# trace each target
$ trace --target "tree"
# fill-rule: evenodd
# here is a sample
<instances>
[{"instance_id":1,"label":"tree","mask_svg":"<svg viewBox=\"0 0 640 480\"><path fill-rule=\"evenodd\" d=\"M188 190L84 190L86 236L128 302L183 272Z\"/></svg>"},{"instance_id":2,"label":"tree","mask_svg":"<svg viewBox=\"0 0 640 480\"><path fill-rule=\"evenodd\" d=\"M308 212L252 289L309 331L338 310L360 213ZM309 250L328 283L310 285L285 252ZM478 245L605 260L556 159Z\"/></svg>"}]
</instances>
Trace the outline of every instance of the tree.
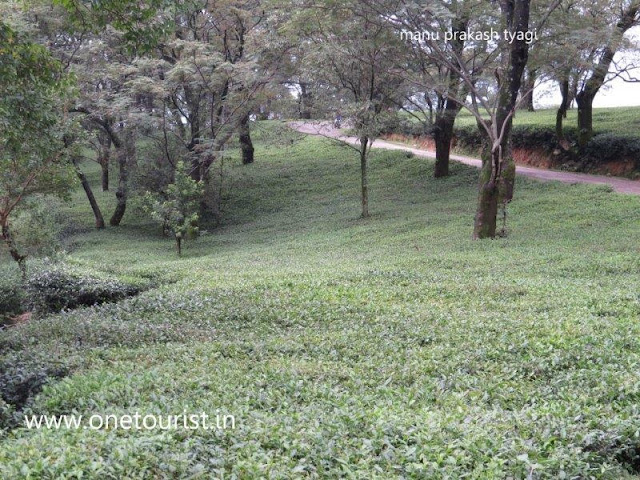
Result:
<instances>
[{"instance_id":1,"label":"tree","mask_svg":"<svg viewBox=\"0 0 640 480\"><path fill-rule=\"evenodd\" d=\"M498 207L501 203L504 209L512 199L515 179L515 165L511 152L511 130L523 73L528 61L529 44L525 36L529 31L530 9L530 0L499 0L500 8L504 26L513 39L506 47L505 57L502 70L497 72L498 86L497 104L492 116L490 125L483 123L480 118L475 117L485 131L490 142L483 157L480 179L478 203L475 219L473 237L477 239L496 237Z\"/></svg>"},{"instance_id":2,"label":"tree","mask_svg":"<svg viewBox=\"0 0 640 480\"><path fill-rule=\"evenodd\" d=\"M395 14L384 14L396 28L402 28L401 34L409 45L409 55L406 69L410 76L410 82L415 88L409 90L409 104L416 107L415 97L423 98L428 106L427 127L433 132L436 154L434 178L449 176L449 167L451 144L453 138L455 118L463 107L465 98L469 92L459 68L458 59L465 58L465 44L467 51L481 50L481 45L470 46L465 37L473 17L478 15L477 8L468 1L460 0L453 1L437 3L427 8L423 5L406 6L402 4L391 4ZM422 31L443 39L447 34L450 39L443 47L434 49L433 43L423 37ZM470 69L465 74L473 78L480 73L482 65L469 63ZM415 87L423 88L428 87L427 91L416 92ZM440 62L441 56L447 56L448 62Z\"/></svg>"},{"instance_id":3,"label":"tree","mask_svg":"<svg viewBox=\"0 0 640 480\"><path fill-rule=\"evenodd\" d=\"M434 75L427 75L422 79L412 76L412 84L428 89L434 89L453 102L463 106L474 116L485 141L473 238L495 238L497 231L497 218L500 205L506 213L506 205L512 200L515 177L515 166L511 153L511 130L522 82L522 76L528 61L529 47L535 42L534 31L541 28L558 5L561 0L544 1L534 29L530 29L531 0L500 0L496 2L445 2L409 4L420 12L426 10L435 20L427 23L425 35L420 35L415 48L428 64L454 72L454 78L460 78L465 87L460 89L450 88ZM469 19L468 30L482 33L471 42L466 40L463 48L456 49L437 20L441 16L450 19L452 15L451 5L458 5ZM361 0L366 4L376 4L381 16L398 29L406 27L401 14L405 8L405 2L390 0Z\"/></svg>"},{"instance_id":4,"label":"tree","mask_svg":"<svg viewBox=\"0 0 640 480\"><path fill-rule=\"evenodd\" d=\"M89 8L87 3L62 0L52 3L65 5L69 10L48 3L33 3L29 11L33 23L37 28L39 39L77 80L78 92L75 104L68 111L81 117L81 123L88 133L83 139L86 146L93 147L97 153L97 160L101 165L103 190L109 190L109 166L112 146L115 151L118 168L118 185L116 191L116 207L109 221L111 226L119 226L127 209L129 173L134 162L136 123L130 107L134 104L124 86L129 77L128 65L135 56L127 47L125 35L114 29L101 30L107 19L99 15L100 9ZM83 181L84 174L76 161L75 167L95 216L96 226L101 229L105 223L88 181ZM86 141L95 136L95 142Z\"/></svg>"},{"instance_id":5,"label":"tree","mask_svg":"<svg viewBox=\"0 0 640 480\"><path fill-rule=\"evenodd\" d=\"M390 117L396 114L392 110L401 94L400 86L403 82L398 75L394 74L395 66L394 62L403 46L390 30L378 22L375 13L357 5L344 6L329 1L317 3L296 21L302 22L305 35L310 35L314 48L309 51L305 60L307 76L316 78L335 89L335 99L345 101L334 106L351 124L358 141L357 151L359 155L361 178L361 218L370 217L369 208L368 160L372 142L383 130ZM311 16L315 27L310 27Z\"/></svg>"},{"instance_id":6,"label":"tree","mask_svg":"<svg viewBox=\"0 0 640 480\"><path fill-rule=\"evenodd\" d=\"M593 102L595 97L607 80L609 72L613 73L612 78L619 77L625 79L630 79L629 72L632 67L617 64L614 60L615 54L625 46L625 40L624 36L627 31L640 23L640 0L617 0L615 1L589 1L584 5L580 5L579 13L592 20L586 35L592 44L591 48L586 48L586 62L589 68L583 68L584 72L575 98L578 109L578 144L582 149L593 136Z\"/></svg>"},{"instance_id":7,"label":"tree","mask_svg":"<svg viewBox=\"0 0 640 480\"><path fill-rule=\"evenodd\" d=\"M188 238L193 238L198 235L199 231L198 223L199 219L198 211L200 198L203 190L202 182L193 180L190 175L188 169L183 162L179 162L176 169L174 182L168 185L165 192L157 193L146 192L146 200L145 209L151 214L152 218L162 225L164 234L171 232L175 239L178 255L182 254L182 242Z\"/></svg>"},{"instance_id":8,"label":"tree","mask_svg":"<svg viewBox=\"0 0 640 480\"><path fill-rule=\"evenodd\" d=\"M32 195L39 193L51 193L64 194L72 183L65 148L65 140L68 128L68 121L63 115L65 104L69 99L70 83L64 76L62 65L50 56L46 49L14 31L8 26L0 22L0 220L1 236L11 256L18 264L23 276L26 277L26 256L19 250L11 231L11 218L19 206Z\"/></svg>"}]
</instances>

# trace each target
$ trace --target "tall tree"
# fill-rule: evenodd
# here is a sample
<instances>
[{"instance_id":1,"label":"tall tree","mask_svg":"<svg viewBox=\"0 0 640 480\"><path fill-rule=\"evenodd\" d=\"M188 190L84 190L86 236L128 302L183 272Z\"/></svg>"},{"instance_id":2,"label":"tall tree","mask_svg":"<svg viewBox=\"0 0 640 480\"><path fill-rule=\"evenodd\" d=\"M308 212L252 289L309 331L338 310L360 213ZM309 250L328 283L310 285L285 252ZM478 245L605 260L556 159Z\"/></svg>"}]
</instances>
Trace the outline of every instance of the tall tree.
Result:
<instances>
[{"instance_id":1,"label":"tall tree","mask_svg":"<svg viewBox=\"0 0 640 480\"><path fill-rule=\"evenodd\" d=\"M534 31L541 29L561 0L543 1L534 26L530 30L531 0L500 0L492 3L467 2L461 3L463 10L468 12L475 8L482 8L479 12L468 15L470 22L467 29L483 33L470 42L468 38L460 54L451 43L452 38L440 31L435 23L419 38L420 52L434 64L452 70L465 85L461 90L441 88L442 94L467 109L475 118L481 132L486 138L480 180L478 202L474 225L474 238L494 238L497 234L497 221L499 206L506 207L513 197L515 167L511 152L511 130L524 70L528 62L529 48L535 41ZM417 2L415 7L451 16L450 2L421 3ZM433 76L424 76L423 80L414 76L413 83L428 88L438 87L441 83ZM403 23L397 10L393 10L388 18L403 29ZM367 4L373 0L362 0Z\"/></svg>"},{"instance_id":2,"label":"tall tree","mask_svg":"<svg viewBox=\"0 0 640 480\"><path fill-rule=\"evenodd\" d=\"M501 202L504 206L512 199L515 177L515 165L511 152L511 129L519 91L521 86L522 76L528 60L529 45L525 35L529 32L530 0L499 0L500 8L505 29L514 38L507 45L502 69L496 73L498 84L497 104L492 119L491 125L483 125L490 142L487 153L483 157L483 163L480 175L478 203L474 225L474 239L491 238L496 237L498 207Z\"/></svg>"}]
</instances>

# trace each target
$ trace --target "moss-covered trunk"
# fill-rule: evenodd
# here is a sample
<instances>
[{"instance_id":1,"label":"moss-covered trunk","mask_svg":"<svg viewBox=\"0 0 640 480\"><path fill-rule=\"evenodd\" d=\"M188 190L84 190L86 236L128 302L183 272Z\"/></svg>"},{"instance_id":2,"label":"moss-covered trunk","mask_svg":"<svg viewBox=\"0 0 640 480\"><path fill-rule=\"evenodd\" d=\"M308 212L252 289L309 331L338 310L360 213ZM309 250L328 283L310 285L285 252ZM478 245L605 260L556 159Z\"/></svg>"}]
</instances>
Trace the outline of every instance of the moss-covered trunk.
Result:
<instances>
[{"instance_id":1,"label":"moss-covered trunk","mask_svg":"<svg viewBox=\"0 0 640 480\"><path fill-rule=\"evenodd\" d=\"M497 150L491 153L483 153L483 164L480 175L478 203L474 225L474 239L493 238L497 235L498 212L500 207L505 208L513 197L515 182L515 163L509 149L503 151Z\"/></svg>"},{"instance_id":2,"label":"moss-covered trunk","mask_svg":"<svg viewBox=\"0 0 640 480\"><path fill-rule=\"evenodd\" d=\"M528 60L529 45L523 40L515 40L509 44L509 61L505 70L504 81L500 87L494 123L491 127L488 141L483 154L483 165L480 176L478 203L474 225L473 239L495 238L497 230L497 215L499 206L506 207L513 197L515 178L515 166L511 152L511 134L514 110L517 104L517 98L522 82L522 76ZM515 0L501 4L502 12L509 30L515 34L528 31L530 11L530 0Z\"/></svg>"}]
</instances>

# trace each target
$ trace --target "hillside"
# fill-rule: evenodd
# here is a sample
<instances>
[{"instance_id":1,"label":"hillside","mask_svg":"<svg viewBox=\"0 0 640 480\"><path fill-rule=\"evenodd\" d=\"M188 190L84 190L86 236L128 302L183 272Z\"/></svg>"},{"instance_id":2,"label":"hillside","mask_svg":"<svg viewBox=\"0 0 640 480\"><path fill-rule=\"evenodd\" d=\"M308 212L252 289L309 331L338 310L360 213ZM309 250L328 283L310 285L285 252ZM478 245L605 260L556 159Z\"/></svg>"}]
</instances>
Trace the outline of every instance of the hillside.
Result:
<instances>
[{"instance_id":1,"label":"hillside","mask_svg":"<svg viewBox=\"0 0 640 480\"><path fill-rule=\"evenodd\" d=\"M79 190L65 212L74 223L64 262L84 274L144 285L145 292L122 301L52 315L0 332L0 368L6 390L23 379L49 377L50 381L25 412L38 415L218 412L235 416L235 430L13 430L0 435L0 478L103 478L625 478L637 474L640 383L640 197L614 194L608 188L538 182L519 178L508 218L508 237L479 243L471 240L478 171L455 163L450 178L433 180L433 162L398 152L374 151L370 164L370 219L360 220L359 215L359 167L355 152L318 138L306 138L286 147L273 144L269 126L256 135L256 164L242 167L235 149L226 163L225 223L186 245L182 258L143 214L130 209L121 228L92 231L90 210ZM105 208L114 194L96 192ZM98 186L98 170L89 164L91 182ZM2 256L3 273L15 269Z\"/></svg>"}]
</instances>

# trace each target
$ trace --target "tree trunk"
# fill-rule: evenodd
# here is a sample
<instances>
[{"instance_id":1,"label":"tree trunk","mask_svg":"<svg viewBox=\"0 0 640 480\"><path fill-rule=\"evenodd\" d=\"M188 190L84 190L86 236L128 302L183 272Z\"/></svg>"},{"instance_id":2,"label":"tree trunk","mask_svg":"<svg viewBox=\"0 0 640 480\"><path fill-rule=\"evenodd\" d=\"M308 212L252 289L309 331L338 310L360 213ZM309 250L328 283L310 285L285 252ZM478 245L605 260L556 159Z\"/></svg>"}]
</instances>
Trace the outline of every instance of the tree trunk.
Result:
<instances>
[{"instance_id":1,"label":"tree trunk","mask_svg":"<svg viewBox=\"0 0 640 480\"><path fill-rule=\"evenodd\" d=\"M576 97L576 101L578 109L578 144L580 149L584 148L589 141L593 136L593 102L595 95L587 91L583 90Z\"/></svg>"},{"instance_id":2,"label":"tree trunk","mask_svg":"<svg viewBox=\"0 0 640 480\"><path fill-rule=\"evenodd\" d=\"M443 98L443 102L438 101L439 109L436 114L434 137L436 148L436 159L434 173L435 178L445 177L449 175L450 152L454 126L456 117L462 107L454 98L459 96L460 92L460 75L455 69L450 68L447 74L448 88L448 95ZM464 42L460 33L467 32L468 26L468 19L464 18L458 18L453 21L451 27L454 40L451 42L454 56L454 58L460 58L464 49Z\"/></svg>"},{"instance_id":3,"label":"tree trunk","mask_svg":"<svg viewBox=\"0 0 640 480\"><path fill-rule=\"evenodd\" d=\"M100 146L99 158L98 160L101 167L101 177L102 191L104 192L109 191L109 169L110 163L111 139L106 135L102 135L98 135Z\"/></svg>"},{"instance_id":4,"label":"tree trunk","mask_svg":"<svg viewBox=\"0 0 640 480\"><path fill-rule=\"evenodd\" d=\"M101 161L101 179L102 191L105 192L109 191L109 164L107 159L107 162L103 163Z\"/></svg>"},{"instance_id":5,"label":"tree trunk","mask_svg":"<svg viewBox=\"0 0 640 480\"><path fill-rule=\"evenodd\" d=\"M512 115L517 102L517 98L521 85L522 75L527 63L529 46L524 40L515 40L509 44L509 56L503 82L500 87L495 119L499 137L488 143L483 156L483 165L480 176L478 203L474 226L473 239L494 238L496 233L498 207L501 203L504 209L513 197L515 177L515 166L511 153L511 143ZM516 0L501 3L502 14L505 18L507 27L512 33L527 32L529 27L530 7L531 0Z\"/></svg>"},{"instance_id":6,"label":"tree trunk","mask_svg":"<svg viewBox=\"0 0 640 480\"><path fill-rule=\"evenodd\" d=\"M578 108L578 143L580 148L584 148L588 142L593 136L593 122L592 118L593 108L593 100L600 89L604 84L611 65L614 64L614 56L622 44L624 33L637 24L637 16L640 9L640 3L634 1L629 3L626 7L620 10L620 16L608 44L606 45L598 62L593 69L593 73L584 84L582 89L576 96L576 101Z\"/></svg>"},{"instance_id":7,"label":"tree trunk","mask_svg":"<svg viewBox=\"0 0 640 480\"><path fill-rule=\"evenodd\" d=\"M560 87L562 99L561 103L556 113L556 136L559 143L563 142L564 140L563 121L566 116L568 108L571 103L569 87L569 81L567 77L560 82Z\"/></svg>"},{"instance_id":8,"label":"tree trunk","mask_svg":"<svg viewBox=\"0 0 640 480\"><path fill-rule=\"evenodd\" d=\"M530 112L535 112L534 103L534 90L537 73L535 69L526 69L526 76L523 82L521 90L522 100L520 107L520 109L529 111Z\"/></svg>"},{"instance_id":9,"label":"tree trunk","mask_svg":"<svg viewBox=\"0 0 640 480\"><path fill-rule=\"evenodd\" d=\"M129 163L133 158L135 154L135 137L132 132L127 132L124 143L117 151L117 155L119 171L118 180L118 188L116 192L116 196L117 202L115 210L110 220L110 226L119 226L126 210L128 195L128 169Z\"/></svg>"},{"instance_id":10,"label":"tree trunk","mask_svg":"<svg viewBox=\"0 0 640 480\"><path fill-rule=\"evenodd\" d=\"M368 206L368 186L367 169L368 146L369 138L367 137L360 137L360 155L361 177L361 199L362 211L361 218L367 218L370 216Z\"/></svg>"},{"instance_id":11,"label":"tree trunk","mask_svg":"<svg viewBox=\"0 0 640 480\"><path fill-rule=\"evenodd\" d=\"M86 194L94 215L97 229L105 229L105 222L102 214L98 204L93 193L90 185L85 175L74 160L73 163L78 177Z\"/></svg>"},{"instance_id":12,"label":"tree trunk","mask_svg":"<svg viewBox=\"0 0 640 480\"><path fill-rule=\"evenodd\" d=\"M250 164L254 162L254 149L251 138L250 133L249 115L242 118L239 128L239 141L241 146L242 154L242 163L245 165Z\"/></svg>"},{"instance_id":13,"label":"tree trunk","mask_svg":"<svg viewBox=\"0 0 640 480\"><path fill-rule=\"evenodd\" d=\"M475 219L474 238L493 238L496 236L498 203L498 190L495 180L491 180L492 176L493 166L495 160L491 154L484 153L483 158L483 163L480 175L478 205Z\"/></svg>"},{"instance_id":14,"label":"tree trunk","mask_svg":"<svg viewBox=\"0 0 640 480\"><path fill-rule=\"evenodd\" d=\"M434 136L436 153L436 157L434 173L435 178L445 177L449 175L450 151L451 147L451 141L453 137L453 131L455 119L455 113L451 114L446 110L436 115L435 123ZM447 104L452 102L448 99Z\"/></svg>"},{"instance_id":15,"label":"tree trunk","mask_svg":"<svg viewBox=\"0 0 640 480\"><path fill-rule=\"evenodd\" d=\"M22 280L26 282L27 274L26 255L22 255L19 251L17 246L12 236L9 226L7 217L2 220L2 227L1 231L3 240L7 246L10 254L13 259L18 263L19 268L21 272Z\"/></svg>"},{"instance_id":16,"label":"tree trunk","mask_svg":"<svg viewBox=\"0 0 640 480\"><path fill-rule=\"evenodd\" d=\"M312 112L313 96L306 83L300 83L300 87L301 91L299 101L299 113L301 119L312 119Z\"/></svg>"}]
</instances>

